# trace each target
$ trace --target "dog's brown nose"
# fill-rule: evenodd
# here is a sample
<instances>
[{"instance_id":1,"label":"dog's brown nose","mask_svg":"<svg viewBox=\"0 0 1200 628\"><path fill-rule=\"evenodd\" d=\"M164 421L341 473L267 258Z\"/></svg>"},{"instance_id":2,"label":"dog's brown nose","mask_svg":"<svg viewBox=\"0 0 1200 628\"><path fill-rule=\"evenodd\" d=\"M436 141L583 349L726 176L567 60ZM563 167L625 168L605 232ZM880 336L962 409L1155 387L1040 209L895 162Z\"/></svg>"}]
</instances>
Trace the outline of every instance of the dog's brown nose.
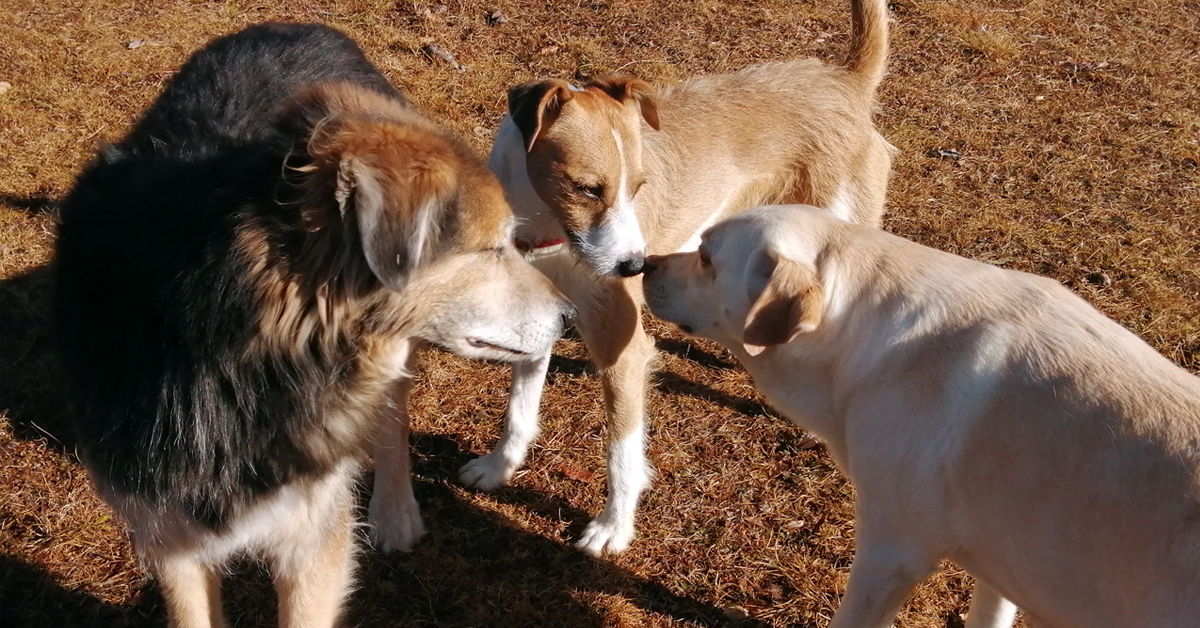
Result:
<instances>
[{"instance_id":1,"label":"dog's brown nose","mask_svg":"<svg viewBox=\"0 0 1200 628\"><path fill-rule=\"evenodd\" d=\"M645 265L645 258L641 254L632 258L623 261L618 264L617 270L620 275L624 277L632 277L642 273Z\"/></svg>"},{"instance_id":2,"label":"dog's brown nose","mask_svg":"<svg viewBox=\"0 0 1200 628\"><path fill-rule=\"evenodd\" d=\"M659 259L658 256L650 256L645 258L643 262L642 273L648 275L656 270L658 266L655 262L656 259Z\"/></svg>"}]
</instances>

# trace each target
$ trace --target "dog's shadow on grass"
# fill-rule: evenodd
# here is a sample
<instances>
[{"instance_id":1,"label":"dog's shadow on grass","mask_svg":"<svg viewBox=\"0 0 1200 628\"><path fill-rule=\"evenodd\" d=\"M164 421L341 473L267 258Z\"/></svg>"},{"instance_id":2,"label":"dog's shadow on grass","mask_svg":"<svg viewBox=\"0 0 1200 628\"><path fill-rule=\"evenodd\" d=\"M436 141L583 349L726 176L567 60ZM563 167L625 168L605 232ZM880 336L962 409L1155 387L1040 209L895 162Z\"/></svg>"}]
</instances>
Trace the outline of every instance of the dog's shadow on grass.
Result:
<instances>
[{"instance_id":1,"label":"dog's shadow on grass","mask_svg":"<svg viewBox=\"0 0 1200 628\"><path fill-rule=\"evenodd\" d=\"M677 593L604 560L590 558L565 543L525 531L500 514L480 508L457 496L457 469L473 457L449 437L417 434L414 438L417 497L429 532L411 555L384 555L371 550L362 567L363 585L356 594L349 617L351 625L368 626L414 625L446 626L611 626L641 619L621 616L636 608L647 613L702 626L734 625L718 607ZM537 517L574 522L569 535L576 538L590 516L562 499L541 492L507 487L497 497L505 506L518 506ZM755 621L742 620L736 626L763 626Z\"/></svg>"},{"instance_id":2,"label":"dog's shadow on grass","mask_svg":"<svg viewBox=\"0 0 1200 628\"><path fill-rule=\"evenodd\" d=\"M576 627L624 625L641 620L627 615L640 611L692 625L764 628L755 620L731 620L717 607L675 592L603 560L595 560L562 543L521 529L503 516L471 504L453 484L457 468L471 457L451 439L435 435L415 435L416 491L429 533L411 554L385 555L361 541L355 589L345 607L344 625L365 628L403 626ZM131 605L111 604L87 593L62 587L50 572L12 556L0 556L0 624L6 628L53 626L102 628L163 626L166 616L161 595L150 579L143 582ZM223 586L225 614L232 628L268 627L276 625L275 598L269 574L260 564L245 560L235 563ZM582 523L587 514L559 499L535 491L503 488L504 503L524 505L536 516L557 516ZM359 521L364 520L368 495L362 491ZM361 486L371 485L369 473Z\"/></svg>"},{"instance_id":3,"label":"dog's shadow on grass","mask_svg":"<svg viewBox=\"0 0 1200 628\"><path fill-rule=\"evenodd\" d=\"M102 628L132 626L160 626L164 624L162 600L148 580L144 586L146 595L138 595L135 604L128 606L113 605L84 592L72 590L57 583L52 575L39 566L28 563L14 556L0 555L0 626L7 628L41 628L45 627L78 628Z\"/></svg>"},{"instance_id":4,"label":"dog's shadow on grass","mask_svg":"<svg viewBox=\"0 0 1200 628\"><path fill-rule=\"evenodd\" d=\"M674 372L660 369L652 373L652 381L662 391L701 399L753 417L771 416L760 399L739 397L725 393L705 384L688 378ZM656 349L711 371L727 371L742 368L732 356L718 354L688 340L660 337L655 339ZM554 354L551 359L547 384L552 385L557 375L579 376L595 372L593 366L586 360ZM573 338L579 339L576 333Z\"/></svg>"},{"instance_id":5,"label":"dog's shadow on grass","mask_svg":"<svg viewBox=\"0 0 1200 628\"><path fill-rule=\"evenodd\" d=\"M59 381L60 373L54 349L50 323L51 275L49 266L42 266L0 282L0 410L5 413L15 436L24 440L49 438L52 444L68 452L75 448L69 422L68 408Z\"/></svg>"},{"instance_id":6,"label":"dog's shadow on grass","mask_svg":"<svg viewBox=\"0 0 1200 628\"><path fill-rule=\"evenodd\" d=\"M746 398L731 395L668 370L657 370L652 377L657 388L665 392L697 398L728 408L745 415L754 417L770 415L761 400L756 397ZM709 370L727 371L741 368L734 357L717 354L689 341L670 338L657 338L656 349L675 356Z\"/></svg>"}]
</instances>

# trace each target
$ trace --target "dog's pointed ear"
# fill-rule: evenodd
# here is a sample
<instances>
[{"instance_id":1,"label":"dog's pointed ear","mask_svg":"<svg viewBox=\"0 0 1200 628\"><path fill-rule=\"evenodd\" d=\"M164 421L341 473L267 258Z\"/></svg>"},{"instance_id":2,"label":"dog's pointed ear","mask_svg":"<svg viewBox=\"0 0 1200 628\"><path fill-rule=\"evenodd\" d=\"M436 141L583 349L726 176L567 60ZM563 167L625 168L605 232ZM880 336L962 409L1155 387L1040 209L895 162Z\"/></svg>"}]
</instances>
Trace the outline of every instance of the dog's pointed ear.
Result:
<instances>
[{"instance_id":1,"label":"dog's pointed ear","mask_svg":"<svg viewBox=\"0 0 1200 628\"><path fill-rule=\"evenodd\" d=\"M384 285L397 292L404 288L411 272L429 261L443 245L442 230L448 208L457 196L457 175L453 165L438 154L407 155L407 163L393 164L387 173L367 163L368 157L345 155L339 160L335 195L344 223L352 221L358 234L358 242L370 270Z\"/></svg>"},{"instance_id":2,"label":"dog's pointed ear","mask_svg":"<svg viewBox=\"0 0 1200 628\"><path fill-rule=\"evenodd\" d=\"M766 286L754 301L747 316L743 332L743 347L752 356L757 356L768 347L788 343L802 333L814 331L822 320L824 292L814 268L771 252L766 252L766 263L772 266Z\"/></svg>"},{"instance_id":3,"label":"dog's pointed ear","mask_svg":"<svg viewBox=\"0 0 1200 628\"><path fill-rule=\"evenodd\" d=\"M643 118L655 131L660 130L660 120L658 111L657 98L654 88L647 82L632 77L621 75L612 75L590 81L586 86L600 89L619 102L624 103L634 99L639 107Z\"/></svg>"},{"instance_id":4,"label":"dog's pointed ear","mask_svg":"<svg viewBox=\"0 0 1200 628\"><path fill-rule=\"evenodd\" d=\"M524 139L527 152L531 151L537 140L559 116L562 106L574 96L568 83L559 79L552 79L513 86L508 93L508 105L510 117L520 130Z\"/></svg>"}]
</instances>

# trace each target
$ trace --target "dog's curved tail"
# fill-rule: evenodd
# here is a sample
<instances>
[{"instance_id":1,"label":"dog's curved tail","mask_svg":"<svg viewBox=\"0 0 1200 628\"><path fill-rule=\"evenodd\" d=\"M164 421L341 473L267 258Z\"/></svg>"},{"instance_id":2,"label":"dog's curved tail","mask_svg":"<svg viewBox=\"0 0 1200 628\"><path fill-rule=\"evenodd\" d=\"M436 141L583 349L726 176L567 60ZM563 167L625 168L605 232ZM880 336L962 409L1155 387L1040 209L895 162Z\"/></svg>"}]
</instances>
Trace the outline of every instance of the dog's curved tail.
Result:
<instances>
[{"instance_id":1,"label":"dog's curved tail","mask_svg":"<svg viewBox=\"0 0 1200 628\"><path fill-rule=\"evenodd\" d=\"M887 0L851 0L852 18L851 41L847 69L859 77L864 91L868 96L873 97L885 73L888 53L888 29Z\"/></svg>"}]
</instances>

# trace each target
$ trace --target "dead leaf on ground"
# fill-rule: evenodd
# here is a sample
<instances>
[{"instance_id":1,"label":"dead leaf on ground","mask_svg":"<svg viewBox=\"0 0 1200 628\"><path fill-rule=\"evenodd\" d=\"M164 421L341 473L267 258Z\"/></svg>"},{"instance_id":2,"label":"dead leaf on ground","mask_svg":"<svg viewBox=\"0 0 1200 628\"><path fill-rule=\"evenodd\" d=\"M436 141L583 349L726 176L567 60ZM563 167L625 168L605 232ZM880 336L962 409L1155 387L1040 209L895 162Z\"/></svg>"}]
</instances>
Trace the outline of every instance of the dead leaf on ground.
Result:
<instances>
[{"instance_id":1,"label":"dead leaf on ground","mask_svg":"<svg viewBox=\"0 0 1200 628\"><path fill-rule=\"evenodd\" d=\"M431 58L443 61L458 71L465 71L467 67L459 63L453 54L443 47L437 44L427 44L422 47L422 52Z\"/></svg>"},{"instance_id":2,"label":"dead leaf on ground","mask_svg":"<svg viewBox=\"0 0 1200 628\"><path fill-rule=\"evenodd\" d=\"M594 480L594 474L586 470L575 467L566 463L561 463L555 468L569 479L589 483Z\"/></svg>"}]
</instances>

